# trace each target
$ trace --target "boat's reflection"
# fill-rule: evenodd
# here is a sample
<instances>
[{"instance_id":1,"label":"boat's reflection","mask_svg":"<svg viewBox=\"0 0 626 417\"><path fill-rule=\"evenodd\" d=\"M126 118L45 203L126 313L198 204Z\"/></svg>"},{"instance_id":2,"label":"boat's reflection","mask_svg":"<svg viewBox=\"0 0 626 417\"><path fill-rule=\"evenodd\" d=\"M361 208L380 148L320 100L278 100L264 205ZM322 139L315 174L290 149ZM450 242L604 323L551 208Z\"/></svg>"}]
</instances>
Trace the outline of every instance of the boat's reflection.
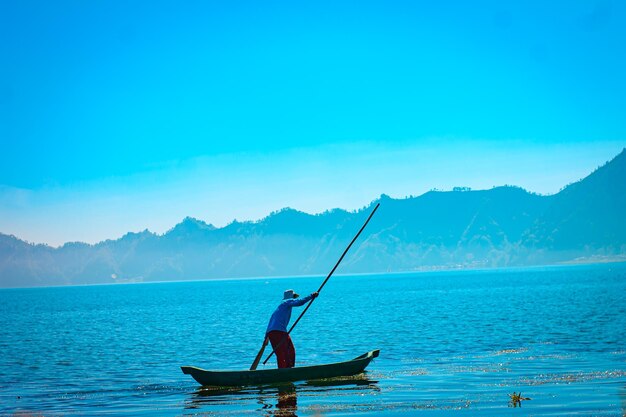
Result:
<instances>
[{"instance_id":1,"label":"boat's reflection","mask_svg":"<svg viewBox=\"0 0 626 417\"><path fill-rule=\"evenodd\" d=\"M200 411L213 412L218 410L227 412L224 408L235 413L243 408L248 409L256 403L263 415L270 416L297 416L298 406L298 396L312 398L315 403L323 403L323 401L315 401L315 396L320 398L333 394L337 395L338 391L367 390L380 391L376 381L368 378L365 373L351 377L344 377L310 381L296 384L288 383L249 387L232 388L228 387L202 387L190 394L190 398L186 402L185 408Z\"/></svg>"},{"instance_id":2,"label":"boat's reflection","mask_svg":"<svg viewBox=\"0 0 626 417\"><path fill-rule=\"evenodd\" d=\"M281 416L288 417L297 416L297 394L296 385L289 383L278 387L278 391L275 399L276 403L274 407L271 403L267 403L267 399L262 396L259 397L259 403L267 416Z\"/></svg>"}]
</instances>

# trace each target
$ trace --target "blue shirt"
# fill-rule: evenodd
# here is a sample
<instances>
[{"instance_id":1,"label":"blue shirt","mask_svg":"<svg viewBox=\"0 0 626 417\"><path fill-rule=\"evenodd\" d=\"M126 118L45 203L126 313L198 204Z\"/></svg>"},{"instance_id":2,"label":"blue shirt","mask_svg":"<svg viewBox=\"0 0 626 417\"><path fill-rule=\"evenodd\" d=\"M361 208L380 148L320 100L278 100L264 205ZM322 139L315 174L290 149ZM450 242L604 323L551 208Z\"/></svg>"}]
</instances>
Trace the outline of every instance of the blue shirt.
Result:
<instances>
[{"instance_id":1,"label":"blue shirt","mask_svg":"<svg viewBox=\"0 0 626 417\"><path fill-rule=\"evenodd\" d=\"M267 327L266 334L273 330L287 332L287 326L291 317L292 307L302 306L313 298L311 295L305 297L294 299L286 299L281 302L273 313Z\"/></svg>"}]
</instances>

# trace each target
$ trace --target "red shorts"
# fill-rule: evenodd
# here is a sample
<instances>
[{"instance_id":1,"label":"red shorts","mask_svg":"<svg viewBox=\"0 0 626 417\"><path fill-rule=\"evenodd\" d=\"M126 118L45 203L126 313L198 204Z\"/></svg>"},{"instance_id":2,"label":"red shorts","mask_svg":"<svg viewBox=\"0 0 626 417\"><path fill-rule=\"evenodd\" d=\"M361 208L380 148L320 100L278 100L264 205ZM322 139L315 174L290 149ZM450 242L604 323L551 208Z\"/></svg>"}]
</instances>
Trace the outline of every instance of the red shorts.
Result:
<instances>
[{"instance_id":1,"label":"red shorts","mask_svg":"<svg viewBox=\"0 0 626 417\"><path fill-rule=\"evenodd\" d=\"M279 331L270 331L268 334L269 338L277 358L278 368L291 368L295 366L295 348L289 335L287 332Z\"/></svg>"}]
</instances>

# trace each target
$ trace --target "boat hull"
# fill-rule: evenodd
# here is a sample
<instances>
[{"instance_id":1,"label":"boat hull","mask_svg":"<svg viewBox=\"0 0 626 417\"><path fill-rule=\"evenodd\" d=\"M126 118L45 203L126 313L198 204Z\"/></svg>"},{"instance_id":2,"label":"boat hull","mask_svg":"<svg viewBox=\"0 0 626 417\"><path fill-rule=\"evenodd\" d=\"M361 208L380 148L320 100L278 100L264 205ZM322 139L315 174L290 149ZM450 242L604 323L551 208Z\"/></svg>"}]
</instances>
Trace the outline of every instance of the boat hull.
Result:
<instances>
[{"instance_id":1,"label":"boat hull","mask_svg":"<svg viewBox=\"0 0 626 417\"><path fill-rule=\"evenodd\" d=\"M212 371L190 366L181 367L184 374L190 375L200 384L206 386L242 386L270 384L284 382L290 382L338 377L343 376L351 376L362 372L379 353L379 350L373 350L350 361L313 366L247 371Z\"/></svg>"}]
</instances>

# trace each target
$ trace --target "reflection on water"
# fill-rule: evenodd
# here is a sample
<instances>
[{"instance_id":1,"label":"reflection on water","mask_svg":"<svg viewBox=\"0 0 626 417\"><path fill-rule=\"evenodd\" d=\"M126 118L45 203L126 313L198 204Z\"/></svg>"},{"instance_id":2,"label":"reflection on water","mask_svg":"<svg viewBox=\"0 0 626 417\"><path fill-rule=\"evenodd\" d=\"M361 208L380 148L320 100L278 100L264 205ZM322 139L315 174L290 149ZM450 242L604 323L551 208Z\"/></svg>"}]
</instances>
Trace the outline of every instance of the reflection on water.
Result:
<instances>
[{"instance_id":1,"label":"reflection on water","mask_svg":"<svg viewBox=\"0 0 626 417\"><path fill-rule=\"evenodd\" d=\"M263 405L264 414L267 416L279 416L290 417L297 416L296 412L297 410L297 393L296 386L290 383L279 387L278 388L274 407L271 403L266 403L264 397L259 397L259 403Z\"/></svg>"},{"instance_id":2,"label":"reflection on water","mask_svg":"<svg viewBox=\"0 0 626 417\"><path fill-rule=\"evenodd\" d=\"M366 372L352 377L342 377L308 381L296 384L292 383L277 384L254 387L202 387L191 393L185 405L185 409L192 410L196 412L217 412L224 406L226 413L244 408L250 402L256 403L262 415L287 417L298 416L298 396L321 398L342 395L355 395L355 391L359 391L361 395L380 391L376 381L368 378Z\"/></svg>"}]
</instances>

